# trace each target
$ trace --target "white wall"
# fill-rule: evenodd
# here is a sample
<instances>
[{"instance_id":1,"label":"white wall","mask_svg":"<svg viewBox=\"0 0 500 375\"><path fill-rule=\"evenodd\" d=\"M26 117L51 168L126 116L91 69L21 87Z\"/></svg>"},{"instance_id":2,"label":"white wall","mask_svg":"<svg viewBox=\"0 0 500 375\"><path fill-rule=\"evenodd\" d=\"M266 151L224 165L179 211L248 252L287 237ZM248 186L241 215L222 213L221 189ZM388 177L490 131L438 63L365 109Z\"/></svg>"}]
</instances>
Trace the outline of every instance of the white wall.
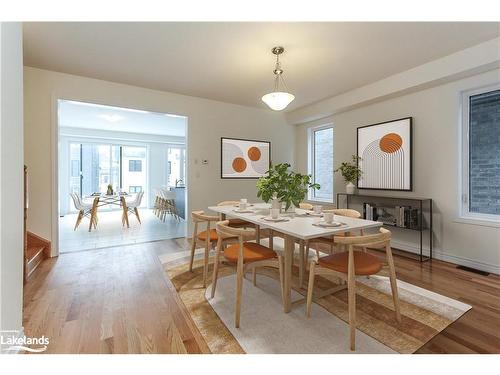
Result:
<instances>
[{"instance_id":1,"label":"white wall","mask_svg":"<svg viewBox=\"0 0 500 375\"><path fill-rule=\"evenodd\" d=\"M296 130L296 163L298 170L307 171L307 127L332 122L334 126L334 163L335 167L356 153L356 127L409 116L413 116L413 171L414 187L413 192L396 192L368 191L373 194L391 196L427 197L434 199L434 212L435 256L459 264L467 265L500 274L500 227L467 224L457 220L459 204L459 139L460 91L500 82L500 69L492 71L431 88L368 105L298 126ZM415 251L417 237L409 233L394 228L394 246ZM344 181L337 174L334 178L334 192L345 192Z\"/></svg>"},{"instance_id":2,"label":"white wall","mask_svg":"<svg viewBox=\"0 0 500 375\"><path fill-rule=\"evenodd\" d=\"M295 128L287 124L282 113L277 113L270 110L253 108L147 89L59 73L29 67L25 67L25 160L32 173L30 177L33 188L30 193L30 213L27 227L32 231L50 240L56 235L54 218L50 219L51 211L56 212L56 198L53 193L51 177L56 155L52 155L56 114L55 109L56 100L60 98L182 115L188 116L188 131L187 135L188 153L188 174L187 178L188 196L188 209L204 209L209 205L227 199L245 197L252 199L256 198L255 180L220 180L220 136L268 140L272 142L272 162L294 161ZM201 165L202 159L208 159L208 165Z\"/></svg>"},{"instance_id":3,"label":"white wall","mask_svg":"<svg viewBox=\"0 0 500 375\"><path fill-rule=\"evenodd\" d=\"M0 330L22 330L23 278L23 97L22 27L20 23L0 23L0 151L1 155L0 164L0 298Z\"/></svg>"},{"instance_id":4,"label":"white wall","mask_svg":"<svg viewBox=\"0 0 500 375\"><path fill-rule=\"evenodd\" d=\"M489 71L500 67L500 37L490 40L416 67L333 97L322 100L287 113L286 116L289 123L298 124L317 120L343 111L350 110L379 101L437 86L463 78Z\"/></svg>"},{"instance_id":5,"label":"white wall","mask_svg":"<svg viewBox=\"0 0 500 375\"><path fill-rule=\"evenodd\" d=\"M171 136L163 136L135 133L97 130L66 127L61 127L59 139L59 214L63 215L68 214L70 210L74 210L69 193L69 146L70 142L110 143L114 144L146 146L148 154L147 172L146 175L147 183L146 188L149 193L144 196L145 203L151 208L154 203L154 198L153 188L157 188L168 183L168 165L167 154L169 145L176 146L184 146L186 141L185 137Z\"/></svg>"}]
</instances>

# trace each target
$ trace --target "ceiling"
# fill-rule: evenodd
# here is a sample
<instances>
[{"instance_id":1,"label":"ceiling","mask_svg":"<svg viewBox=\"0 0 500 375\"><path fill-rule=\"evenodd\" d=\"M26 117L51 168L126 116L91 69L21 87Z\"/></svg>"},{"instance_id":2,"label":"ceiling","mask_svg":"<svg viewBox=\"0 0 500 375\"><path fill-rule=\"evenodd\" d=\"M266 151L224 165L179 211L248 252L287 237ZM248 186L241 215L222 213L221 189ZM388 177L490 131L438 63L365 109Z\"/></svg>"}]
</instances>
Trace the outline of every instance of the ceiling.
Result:
<instances>
[{"instance_id":1,"label":"ceiling","mask_svg":"<svg viewBox=\"0 0 500 375\"><path fill-rule=\"evenodd\" d=\"M297 97L287 109L291 110L348 91L496 37L500 35L500 23L442 23L430 22L390 23L386 22L370 23L337 22L327 23L206 23L183 22L139 23L112 22L96 23L24 23L24 55L25 65L67 73L244 105L267 108L259 99L273 88L274 57L270 51L273 46L282 45L287 50L281 59L288 90Z\"/></svg>"},{"instance_id":2,"label":"ceiling","mask_svg":"<svg viewBox=\"0 0 500 375\"><path fill-rule=\"evenodd\" d=\"M58 105L58 117L60 126L84 129L102 130L168 136L175 136L184 137L185 133L186 117L173 115L109 106L64 100L59 100Z\"/></svg>"}]
</instances>

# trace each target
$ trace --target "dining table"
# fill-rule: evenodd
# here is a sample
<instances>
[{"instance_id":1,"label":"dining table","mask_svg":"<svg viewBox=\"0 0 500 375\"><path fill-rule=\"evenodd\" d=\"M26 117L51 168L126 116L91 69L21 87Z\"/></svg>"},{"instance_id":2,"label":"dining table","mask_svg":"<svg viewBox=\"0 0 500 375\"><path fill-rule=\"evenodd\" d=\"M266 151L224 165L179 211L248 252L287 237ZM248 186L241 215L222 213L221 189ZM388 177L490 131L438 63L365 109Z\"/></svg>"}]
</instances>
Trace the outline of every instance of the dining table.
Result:
<instances>
[{"instance_id":1,"label":"dining table","mask_svg":"<svg viewBox=\"0 0 500 375\"><path fill-rule=\"evenodd\" d=\"M207 209L220 214L223 220L227 217L242 219L255 225L256 233L256 242L260 244L260 229L268 229L282 234L284 238L284 308L284 312L290 312L292 307L292 301L291 297L292 287L292 270L295 245L297 241L303 245L305 241L320 237L326 237L347 232L356 231L380 227L383 225L381 222L356 218L352 218L336 215L334 217L334 221L340 224L335 227L324 227L319 224L321 217L317 216L311 211L296 208L293 213L283 213L284 221L269 221L269 217L271 205L266 203L257 203L253 204L248 204L245 212L238 212L238 206L211 206Z\"/></svg>"},{"instance_id":2,"label":"dining table","mask_svg":"<svg viewBox=\"0 0 500 375\"><path fill-rule=\"evenodd\" d=\"M119 193L109 194L99 193L95 193L85 198L93 200L93 205L91 215L97 215L97 208L108 205L114 205L122 207L123 216L122 216L124 223L129 228L128 210L126 200L127 197L131 197L133 194L125 193ZM91 231L91 226L89 226L89 231Z\"/></svg>"}]
</instances>

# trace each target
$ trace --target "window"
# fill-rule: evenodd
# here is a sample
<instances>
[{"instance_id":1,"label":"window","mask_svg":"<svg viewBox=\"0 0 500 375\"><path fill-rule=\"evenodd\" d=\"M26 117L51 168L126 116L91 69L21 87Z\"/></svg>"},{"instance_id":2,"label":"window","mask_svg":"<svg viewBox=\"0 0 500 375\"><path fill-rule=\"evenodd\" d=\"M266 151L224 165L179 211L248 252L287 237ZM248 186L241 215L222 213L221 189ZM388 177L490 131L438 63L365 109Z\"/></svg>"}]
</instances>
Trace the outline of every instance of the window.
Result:
<instances>
[{"instance_id":1,"label":"window","mask_svg":"<svg viewBox=\"0 0 500 375\"><path fill-rule=\"evenodd\" d=\"M114 190L137 192L147 190L147 168L148 164L147 151L147 147L138 145L136 146L105 143L70 143L69 168L70 177L69 182L70 191L78 193L83 196L87 196L95 192L106 192L108 184L112 185ZM147 196L142 203L145 207L147 204ZM109 206L102 209L112 208Z\"/></svg>"},{"instance_id":2,"label":"window","mask_svg":"<svg viewBox=\"0 0 500 375\"><path fill-rule=\"evenodd\" d=\"M142 191L142 186L129 186L129 193L138 193Z\"/></svg>"},{"instance_id":3,"label":"window","mask_svg":"<svg viewBox=\"0 0 500 375\"><path fill-rule=\"evenodd\" d=\"M142 160L129 160L129 172L141 172L142 170Z\"/></svg>"},{"instance_id":4,"label":"window","mask_svg":"<svg viewBox=\"0 0 500 375\"><path fill-rule=\"evenodd\" d=\"M333 202L333 130L332 125L318 127L309 129L309 172L312 176L314 182L320 184L321 188L310 192L309 197L310 200L329 202Z\"/></svg>"},{"instance_id":5,"label":"window","mask_svg":"<svg viewBox=\"0 0 500 375\"><path fill-rule=\"evenodd\" d=\"M500 221L500 85L493 87L465 92L462 97L462 204L461 217L484 220Z\"/></svg>"}]
</instances>

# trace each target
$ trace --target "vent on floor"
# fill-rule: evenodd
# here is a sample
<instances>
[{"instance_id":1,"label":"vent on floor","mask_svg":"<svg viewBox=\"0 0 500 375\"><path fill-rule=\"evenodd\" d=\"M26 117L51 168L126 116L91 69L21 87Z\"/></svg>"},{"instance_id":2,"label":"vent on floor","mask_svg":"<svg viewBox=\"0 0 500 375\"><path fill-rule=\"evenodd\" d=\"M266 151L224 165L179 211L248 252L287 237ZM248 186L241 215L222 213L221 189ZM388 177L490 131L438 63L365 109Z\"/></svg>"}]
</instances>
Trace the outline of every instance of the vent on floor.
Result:
<instances>
[{"instance_id":1,"label":"vent on floor","mask_svg":"<svg viewBox=\"0 0 500 375\"><path fill-rule=\"evenodd\" d=\"M468 267L459 265L461 266L457 266L456 268L462 270L478 274L485 276L489 276L491 274L488 272L483 271Z\"/></svg>"}]
</instances>

